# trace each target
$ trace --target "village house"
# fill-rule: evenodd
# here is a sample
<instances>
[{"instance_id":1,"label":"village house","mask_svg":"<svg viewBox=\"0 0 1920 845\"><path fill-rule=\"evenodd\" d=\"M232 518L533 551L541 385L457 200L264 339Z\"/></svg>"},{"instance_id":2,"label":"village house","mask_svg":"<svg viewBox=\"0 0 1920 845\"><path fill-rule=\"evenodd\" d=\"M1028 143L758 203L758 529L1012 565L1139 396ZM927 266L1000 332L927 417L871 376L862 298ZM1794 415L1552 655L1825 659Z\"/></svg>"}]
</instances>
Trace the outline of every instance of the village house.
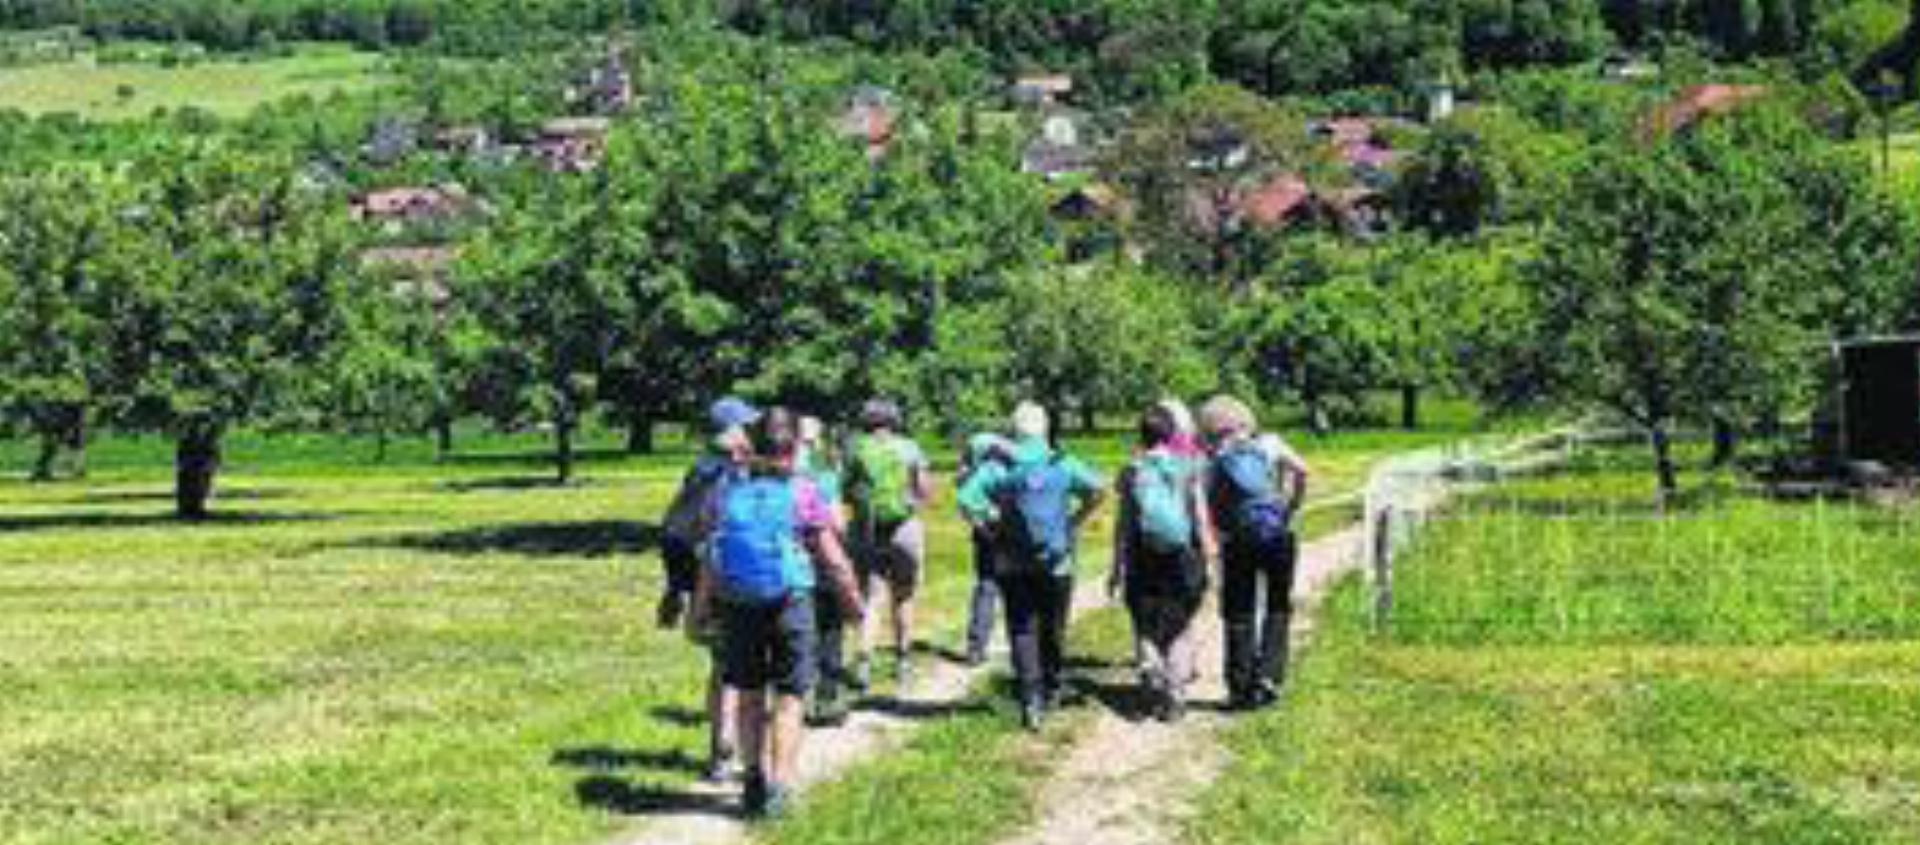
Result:
<instances>
[{"instance_id":1,"label":"village house","mask_svg":"<svg viewBox=\"0 0 1920 845\"><path fill-rule=\"evenodd\" d=\"M1015 105L1032 108L1046 108L1058 105L1075 90L1072 77L1064 74L1032 74L1015 78L1009 89L1009 97Z\"/></svg>"},{"instance_id":2,"label":"village house","mask_svg":"<svg viewBox=\"0 0 1920 845\"><path fill-rule=\"evenodd\" d=\"M596 115L609 116L622 114L632 108L636 99L634 79L619 48L609 48L603 60L588 69L567 93L567 99L574 108Z\"/></svg>"},{"instance_id":3,"label":"village house","mask_svg":"<svg viewBox=\"0 0 1920 845\"><path fill-rule=\"evenodd\" d=\"M611 129L611 121L603 117L570 117L551 120L542 125L539 136L528 148L528 152L549 170L556 173L583 173L596 170L604 157L607 137Z\"/></svg>"},{"instance_id":4,"label":"village house","mask_svg":"<svg viewBox=\"0 0 1920 845\"><path fill-rule=\"evenodd\" d=\"M876 162L883 158L895 137L897 117L894 94L886 89L870 85L857 87L850 97L847 107L836 120L836 128L840 134L865 145L869 161Z\"/></svg>"},{"instance_id":5,"label":"village house","mask_svg":"<svg viewBox=\"0 0 1920 845\"><path fill-rule=\"evenodd\" d=\"M1055 181L1071 176L1083 175L1092 172L1097 158L1097 149L1085 138L1084 115L1060 110L1047 115L1042 121L1039 135L1023 148L1021 165L1023 172Z\"/></svg>"},{"instance_id":6,"label":"village house","mask_svg":"<svg viewBox=\"0 0 1920 845\"><path fill-rule=\"evenodd\" d=\"M398 246L369 248L360 254L360 264L364 270L391 279L394 293L403 296L421 296L438 311L451 303L452 295L449 280L453 268L461 254L461 247L449 245L431 246Z\"/></svg>"},{"instance_id":7,"label":"village house","mask_svg":"<svg viewBox=\"0 0 1920 845\"><path fill-rule=\"evenodd\" d=\"M1764 85L1704 84L1690 87L1679 93L1676 97L1647 114L1640 123L1637 134L1642 143L1649 143L1677 132L1685 131L1706 118L1730 113L1765 96L1770 90Z\"/></svg>"},{"instance_id":8,"label":"village house","mask_svg":"<svg viewBox=\"0 0 1920 845\"><path fill-rule=\"evenodd\" d=\"M451 225L484 211L483 206L459 185L420 187L397 187L367 192L351 198L350 214L355 220L380 225L390 236L421 227Z\"/></svg>"}]
</instances>

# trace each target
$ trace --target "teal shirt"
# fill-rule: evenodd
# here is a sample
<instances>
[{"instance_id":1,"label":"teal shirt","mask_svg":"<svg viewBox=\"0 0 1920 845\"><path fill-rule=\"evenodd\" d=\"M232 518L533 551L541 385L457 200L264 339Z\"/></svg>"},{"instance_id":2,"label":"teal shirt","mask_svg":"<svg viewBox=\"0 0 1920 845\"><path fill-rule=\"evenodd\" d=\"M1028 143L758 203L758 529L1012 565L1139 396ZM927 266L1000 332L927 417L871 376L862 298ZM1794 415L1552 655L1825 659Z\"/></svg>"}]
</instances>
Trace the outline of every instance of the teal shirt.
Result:
<instances>
[{"instance_id":1,"label":"teal shirt","mask_svg":"<svg viewBox=\"0 0 1920 845\"><path fill-rule=\"evenodd\" d=\"M1044 463L1053 458L1053 452L1044 439L1029 438L1016 442L1011 466L998 462L986 462L971 473L958 492L957 501L962 514L972 523L983 524L996 521L999 516L998 508L993 500L997 491L1018 469ZM1066 456L1061 459L1060 465L1069 475L1071 494L1083 500L1104 490L1105 483L1095 471L1077 458Z\"/></svg>"}]
</instances>

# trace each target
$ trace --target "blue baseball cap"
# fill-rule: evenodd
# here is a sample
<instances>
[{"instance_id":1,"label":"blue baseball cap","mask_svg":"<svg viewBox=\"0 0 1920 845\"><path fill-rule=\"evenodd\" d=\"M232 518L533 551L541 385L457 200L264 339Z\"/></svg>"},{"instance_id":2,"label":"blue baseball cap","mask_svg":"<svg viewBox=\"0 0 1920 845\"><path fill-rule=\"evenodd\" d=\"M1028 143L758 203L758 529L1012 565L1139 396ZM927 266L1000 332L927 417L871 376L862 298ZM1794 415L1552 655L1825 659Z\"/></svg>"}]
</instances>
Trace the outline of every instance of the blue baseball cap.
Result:
<instances>
[{"instance_id":1,"label":"blue baseball cap","mask_svg":"<svg viewBox=\"0 0 1920 845\"><path fill-rule=\"evenodd\" d=\"M759 419L761 412L745 401L736 397L728 396L714 402L709 408L709 421L714 433L724 432L731 429L749 426Z\"/></svg>"}]
</instances>

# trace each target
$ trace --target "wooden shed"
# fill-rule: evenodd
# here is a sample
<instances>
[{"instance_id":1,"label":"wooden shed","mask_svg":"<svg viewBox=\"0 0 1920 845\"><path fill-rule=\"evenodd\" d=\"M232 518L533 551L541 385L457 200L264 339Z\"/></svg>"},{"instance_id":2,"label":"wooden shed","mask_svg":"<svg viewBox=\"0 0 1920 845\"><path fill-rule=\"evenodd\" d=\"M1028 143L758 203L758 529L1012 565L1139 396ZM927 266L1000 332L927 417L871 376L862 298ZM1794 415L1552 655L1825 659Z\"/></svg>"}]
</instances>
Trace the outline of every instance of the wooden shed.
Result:
<instances>
[{"instance_id":1,"label":"wooden shed","mask_svg":"<svg viewBox=\"0 0 1920 845\"><path fill-rule=\"evenodd\" d=\"M1835 389L1822 439L1827 452L1845 462L1876 462L1891 467L1912 469L1920 466L1920 335L1840 341L1832 345Z\"/></svg>"}]
</instances>

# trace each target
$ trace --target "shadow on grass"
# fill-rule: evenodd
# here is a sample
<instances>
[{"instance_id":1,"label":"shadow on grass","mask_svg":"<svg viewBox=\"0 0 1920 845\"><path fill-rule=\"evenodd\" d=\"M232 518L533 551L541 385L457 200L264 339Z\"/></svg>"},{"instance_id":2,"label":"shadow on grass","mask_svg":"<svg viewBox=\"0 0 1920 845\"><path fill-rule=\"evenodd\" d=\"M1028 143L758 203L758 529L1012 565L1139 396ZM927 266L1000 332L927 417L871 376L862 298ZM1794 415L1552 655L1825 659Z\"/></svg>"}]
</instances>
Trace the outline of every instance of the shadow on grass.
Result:
<instances>
[{"instance_id":1,"label":"shadow on grass","mask_svg":"<svg viewBox=\"0 0 1920 845\"><path fill-rule=\"evenodd\" d=\"M556 454L550 450L536 449L532 450L464 453L449 454L440 460L442 464L457 466L463 465L470 466L551 465L556 463ZM641 457L631 454L623 449L605 448L599 449L578 450L574 454L575 464L613 463Z\"/></svg>"},{"instance_id":2,"label":"shadow on grass","mask_svg":"<svg viewBox=\"0 0 1920 845\"><path fill-rule=\"evenodd\" d=\"M0 534L69 530L102 530L171 527L185 529L214 528L331 521L337 518L334 514L320 513L251 512L238 511L225 512L217 511L200 521L182 521L171 512L161 513L60 513L26 516L0 516Z\"/></svg>"},{"instance_id":3,"label":"shadow on grass","mask_svg":"<svg viewBox=\"0 0 1920 845\"><path fill-rule=\"evenodd\" d=\"M171 489L161 490L113 490L88 492L66 499L66 503L81 505L159 504L172 504L176 496ZM275 488L220 490L216 499L223 501L270 501L296 498L297 494L292 490Z\"/></svg>"},{"instance_id":4,"label":"shadow on grass","mask_svg":"<svg viewBox=\"0 0 1920 845\"><path fill-rule=\"evenodd\" d=\"M654 706L648 709L648 715L654 720L670 726L688 728L703 727L706 723L706 715L703 711L680 705L663 705Z\"/></svg>"},{"instance_id":5,"label":"shadow on grass","mask_svg":"<svg viewBox=\"0 0 1920 845\"><path fill-rule=\"evenodd\" d=\"M665 752L614 748L610 746L587 746L555 750L549 762L555 766L603 772L610 772L622 769L641 769L664 772L700 773L704 767L702 761L678 749Z\"/></svg>"},{"instance_id":6,"label":"shadow on grass","mask_svg":"<svg viewBox=\"0 0 1920 845\"><path fill-rule=\"evenodd\" d=\"M638 783L609 775L597 774L585 777L575 783L575 794L580 804L623 815L661 816L666 815L706 815L728 817L739 817L738 800L731 795L694 792L647 783Z\"/></svg>"},{"instance_id":7,"label":"shadow on grass","mask_svg":"<svg viewBox=\"0 0 1920 845\"><path fill-rule=\"evenodd\" d=\"M493 554L513 554L544 557L601 557L643 553L657 547L660 533L658 526L646 523L610 520L579 522L528 523L371 538L353 543L355 547L390 548L462 556Z\"/></svg>"},{"instance_id":8,"label":"shadow on grass","mask_svg":"<svg viewBox=\"0 0 1920 845\"><path fill-rule=\"evenodd\" d=\"M591 486L591 481L579 478L563 484L551 475L536 476L504 476L457 480L435 483L429 486L435 491L455 493L515 492L531 490L560 489L576 489Z\"/></svg>"}]
</instances>

